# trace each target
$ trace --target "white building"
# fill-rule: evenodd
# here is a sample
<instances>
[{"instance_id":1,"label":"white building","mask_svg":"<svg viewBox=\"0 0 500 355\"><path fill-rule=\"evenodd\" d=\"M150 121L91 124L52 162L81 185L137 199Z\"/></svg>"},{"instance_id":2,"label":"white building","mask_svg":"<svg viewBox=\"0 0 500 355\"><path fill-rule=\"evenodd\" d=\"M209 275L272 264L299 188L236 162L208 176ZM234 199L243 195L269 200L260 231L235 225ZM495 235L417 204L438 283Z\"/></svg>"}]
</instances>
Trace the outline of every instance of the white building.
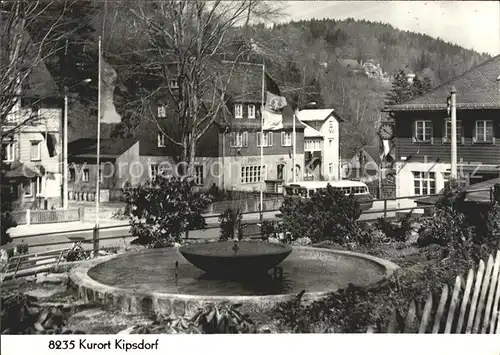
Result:
<instances>
[{"instance_id":1,"label":"white building","mask_svg":"<svg viewBox=\"0 0 500 355\"><path fill-rule=\"evenodd\" d=\"M336 180L340 179L339 132L339 123L344 120L332 109L304 109L298 112L298 118L306 127L304 131L304 150L305 160L304 164L305 168L304 173L304 177L308 179L318 180L322 179L327 180Z\"/></svg>"}]
</instances>

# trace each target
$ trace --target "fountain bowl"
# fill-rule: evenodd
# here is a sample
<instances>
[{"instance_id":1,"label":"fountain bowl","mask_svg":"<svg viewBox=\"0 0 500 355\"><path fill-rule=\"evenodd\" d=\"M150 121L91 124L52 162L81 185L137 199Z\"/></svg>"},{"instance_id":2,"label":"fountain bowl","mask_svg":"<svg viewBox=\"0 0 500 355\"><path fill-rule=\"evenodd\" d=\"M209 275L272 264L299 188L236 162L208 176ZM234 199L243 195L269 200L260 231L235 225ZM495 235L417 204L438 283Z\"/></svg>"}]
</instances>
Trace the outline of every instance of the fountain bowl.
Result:
<instances>
[{"instance_id":1,"label":"fountain bowl","mask_svg":"<svg viewBox=\"0 0 500 355\"><path fill-rule=\"evenodd\" d=\"M262 274L275 267L288 257L293 251L292 247L288 245L256 241L223 241L221 242L212 242L188 245L180 247L179 251L182 256L193 265L209 274L226 275L243 275Z\"/></svg>"}]
</instances>

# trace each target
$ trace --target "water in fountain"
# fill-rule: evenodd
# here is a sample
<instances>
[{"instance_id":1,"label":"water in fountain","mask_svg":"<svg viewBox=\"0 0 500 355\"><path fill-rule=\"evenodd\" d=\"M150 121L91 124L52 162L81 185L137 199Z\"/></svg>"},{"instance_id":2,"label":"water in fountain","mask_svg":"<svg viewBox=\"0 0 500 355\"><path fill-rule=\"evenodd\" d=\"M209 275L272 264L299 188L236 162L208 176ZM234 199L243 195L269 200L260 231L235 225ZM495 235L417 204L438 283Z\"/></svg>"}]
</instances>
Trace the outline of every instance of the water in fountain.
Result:
<instances>
[{"instance_id":1,"label":"water in fountain","mask_svg":"<svg viewBox=\"0 0 500 355\"><path fill-rule=\"evenodd\" d=\"M146 250L117 256L90 269L87 275L100 283L126 290L133 290L138 292L216 296L240 296L273 295L297 293L303 290L310 292L324 292L333 291L346 286L350 283L365 285L377 282L386 277L386 270L382 265L364 258L313 248L296 248L290 253L290 248L275 244L252 242L239 242L235 252L233 241L224 243L209 243L190 246L180 250L174 248ZM206 264L201 269L193 265L182 256L181 252L205 256L213 262L214 256L224 265L225 270L235 268L238 263L244 263L246 259L254 259L240 268L254 272L221 272L221 268L208 269L212 272L205 272ZM267 264L255 262L259 257L280 255L281 259ZM280 269L272 268L277 264Z\"/></svg>"}]
</instances>

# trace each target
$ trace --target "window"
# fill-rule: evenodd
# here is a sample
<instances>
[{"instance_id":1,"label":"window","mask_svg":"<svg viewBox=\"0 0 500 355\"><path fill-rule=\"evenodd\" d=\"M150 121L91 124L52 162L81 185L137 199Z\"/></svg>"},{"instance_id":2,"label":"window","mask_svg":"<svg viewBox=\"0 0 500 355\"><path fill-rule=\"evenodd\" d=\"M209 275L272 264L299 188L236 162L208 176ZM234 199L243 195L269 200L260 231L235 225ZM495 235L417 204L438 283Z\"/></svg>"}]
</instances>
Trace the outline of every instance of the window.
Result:
<instances>
[{"instance_id":1,"label":"window","mask_svg":"<svg viewBox=\"0 0 500 355\"><path fill-rule=\"evenodd\" d=\"M169 85L169 86L171 89L175 89L179 88L179 85L177 80L175 79L172 80L170 80Z\"/></svg>"},{"instance_id":2,"label":"window","mask_svg":"<svg viewBox=\"0 0 500 355\"><path fill-rule=\"evenodd\" d=\"M232 132L230 138L231 139L230 144L231 147L247 147L248 145L248 132L244 131L246 132Z\"/></svg>"},{"instance_id":3,"label":"window","mask_svg":"<svg viewBox=\"0 0 500 355\"><path fill-rule=\"evenodd\" d=\"M158 118L166 118L166 106L164 105L159 104L157 110L158 110L157 114Z\"/></svg>"},{"instance_id":4,"label":"window","mask_svg":"<svg viewBox=\"0 0 500 355\"><path fill-rule=\"evenodd\" d=\"M23 183L23 189L25 198L26 197L32 197L33 195L33 181L29 180L25 180Z\"/></svg>"},{"instance_id":5,"label":"window","mask_svg":"<svg viewBox=\"0 0 500 355\"><path fill-rule=\"evenodd\" d=\"M432 121L426 120L417 120L419 121L415 121L415 129L414 142L420 143L425 142L432 143L433 130L432 129Z\"/></svg>"},{"instance_id":6,"label":"window","mask_svg":"<svg viewBox=\"0 0 500 355\"><path fill-rule=\"evenodd\" d=\"M14 161L14 143L12 142L10 143L4 143L2 148L2 160L6 162L10 162Z\"/></svg>"},{"instance_id":7,"label":"window","mask_svg":"<svg viewBox=\"0 0 500 355\"><path fill-rule=\"evenodd\" d=\"M436 193L436 181L434 172L413 172L414 185L414 189L415 195L427 195Z\"/></svg>"},{"instance_id":8,"label":"window","mask_svg":"<svg viewBox=\"0 0 500 355\"><path fill-rule=\"evenodd\" d=\"M261 138L261 132L258 132L257 135L257 146L260 147L262 141L262 146L265 147L272 147L273 145L273 132L265 132L263 137L263 141Z\"/></svg>"},{"instance_id":9,"label":"window","mask_svg":"<svg viewBox=\"0 0 500 355\"><path fill-rule=\"evenodd\" d=\"M305 150L314 151L321 150L321 142L318 140L306 140L305 143Z\"/></svg>"},{"instance_id":10,"label":"window","mask_svg":"<svg viewBox=\"0 0 500 355\"><path fill-rule=\"evenodd\" d=\"M163 134L159 133L157 139L158 140L157 145L159 147L165 147L165 136Z\"/></svg>"},{"instance_id":11,"label":"window","mask_svg":"<svg viewBox=\"0 0 500 355\"><path fill-rule=\"evenodd\" d=\"M150 164L149 167L149 175L151 179L155 178L158 174L159 172L159 168L158 164Z\"/></svg>"},{"instance_id":12,"label":"window","mask_svg":"<svg viewBox=\"0 0 500 355\"><path fill-rule=\"evenodd\" d=\"M265 170L265 166L242 166L241 169L241 183L253 183L260 182L262 178L262 174Z\"/></svg>"},{"instance_id":13,"label":"window","mask_svg":"<svg viewBox=\"0 0 500 355\"><path fill-rule=\"evenodd\" d=\"M456 133L457 143L463 143L463 135L462 122L458 120L456 122ZM452 138L451 131L451 120L447 119L446 122L445 133L444 142L447 143L451 143L451 136Z\"/></svg>"},{"instance_id":14,"label":"window","mask_svg":"<svg viewBox=\"0 0 500 355\"><path fill-rule=\"evenodd\" d=\"M248 106L248 118L252 118L252 119L256 118L256 109L255 105L251 104L249 105Z\"/></svg>"},{"instance_id":15,"label":"window","mask_svg":"<svg viewBox=\"0 0 500 355\"><path fill-rule=\"evenodd\" d=\"M30 153L31 161L40 161L41 159L41 141L31 141L31 146Z\"/></svg>"},{"instance_id":16,"label":"window","mask_svg":"<svg viewBox=\"0 0 500 355\"><path fill-rule=\"evenodd\" d=\"M89 175L90 177L89 171L90 170L86 168L84 169L83 170L82 181L84 182L88 182L89 180Z\"/></svg>"},{"instance_id":17,"label":"window","mask_svg":"<svg viewBox=\"0 0 500 355\"><path fill-rule=\"evenodd\" d=\"M474 143L492 143L493 141L493 121L489 120L480 120L475 122L475 130Z\"/></svg>"},{"instance_id":18,"label":"window","mask_svg":"<svg viewBox=\"0 0 500 355\"><path fill-rule=\"evenodd\" d=\"M333 175L333 163L329 163L329 175Z\"/></svg>"},{"instance_id":19,"label":"window","mask_svg":"<svg viewBox=\"0 0 500 355\"><path fill-rule=\"evenodd\" d=\"M204 181L204 170L202 165L197 165L193 168L195 168L195 172L194 181L196 185L203 185Z\"/></svg>"},{"instance_id":20,"label":"window","mask_svg":"<svg viewBox=\"0 0 500 355\"><path fill-rule=\"evenodd\" d=\"M72 168L69 168L68 180L71 181L75 181L76 176L76 172L74 167L70 167Z\"/></svg>"},{"instance_id":21,"label":"window","mask_svg":"<svg viewBox=\"0 0 500 355\"><path fill-rule=\"evenodd\" d=\"M43 178L41 177L37 177L35 180L35 195L38 196L42 196L43 194Z\"/></svg>"},{"instance_id":22,"label":"window","mask_svg":"<svg viewBox=\"0 0 500 355\"><path fill-rule=\"evenodd\" d=\"M329 122L329 134L334 134L334 122L335 121L331 120Z\"/></svg>"},{"instance_id":23,"label":"window","mask_svg":"<svg viewBox=\"0 0 500 355\"><path fill-rule=\"evenodd\" d=\"M102 169L99 169L99 181L101 184L104 180L103 179L103 174Z\"/></svg>"},{"instance_id":24,"label":"window","mask_svg":"<svg viewBox=\"0 0 500 355\"><path fill-rule=\"evenodd\" d=\"M292 133L290 132L281 132L281 145L284 146L292 146Z\"/></svg>"},{"instance_id":25,"label":"window","mask_svg":"<svg viewBox=\"0 0 500 355\"><path fill-rule=\"evenodd\" d=\"M243 109L242 104L235 104L234 106L234 110L235 118L243 118Z\"/></svg>"},{"instance_id":26,"label":"window","mask_svg":"<svg viewBox=\"0 0 500 355\"><path fill-rule=\"evenodd\" d=\"M331 139L329 139L329 147L331 148L333 145L333 140Z\"/></svg>"}]
</instances>

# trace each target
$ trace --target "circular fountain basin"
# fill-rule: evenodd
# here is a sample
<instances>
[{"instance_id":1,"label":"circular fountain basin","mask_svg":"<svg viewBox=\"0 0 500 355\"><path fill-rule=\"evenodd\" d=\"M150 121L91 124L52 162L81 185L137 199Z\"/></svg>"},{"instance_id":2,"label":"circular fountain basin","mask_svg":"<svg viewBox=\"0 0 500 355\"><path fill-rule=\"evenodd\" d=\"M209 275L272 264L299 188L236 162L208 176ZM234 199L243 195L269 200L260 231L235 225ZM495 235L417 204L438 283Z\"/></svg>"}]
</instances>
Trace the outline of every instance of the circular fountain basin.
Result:
<instances>
[{"instance_id":1,"label":"circular fountain basin","mask_svg":"<svg viewBox=\"0 0 500 355\"><path fill-rule=\"evenodd\" d=\"M371 256L357 253L310 247L293 247L293 251L278 265L278 269L262 274L249 275L236 278L216 276L201 270L185 259L178 248L148 249L105 257L84 262L70 271L70 279L78 289L79 297L86 301L110 304L125 312L139 313L152 311L158 314L181 316L194 314L197 309L207 303L241 303L243 311L252 313L267 310L279 303L293 299L302 290L306 291L303 298L306 302L320 299L335 291L346 287L350 283L360 286L373 285L392 275L398 267L391 262ZM281 270L277 276L275 270Z\"/></svg>"},{"instance_id":2,"label":"circular fountain basin","mask_svg":"<svg viewBox=\"0 0 500 355\"><path fill-rule=\"evenodd\" d=\"M226 241L224 242L217 242L193 244L180 247L179 251L185 259L198 268L210 274L219 275L248 276L258 274L263 274L277 265L287 258L293 250L290 245L253 241L244 241L238 242Z\"/></svg>"}]
</instances>

